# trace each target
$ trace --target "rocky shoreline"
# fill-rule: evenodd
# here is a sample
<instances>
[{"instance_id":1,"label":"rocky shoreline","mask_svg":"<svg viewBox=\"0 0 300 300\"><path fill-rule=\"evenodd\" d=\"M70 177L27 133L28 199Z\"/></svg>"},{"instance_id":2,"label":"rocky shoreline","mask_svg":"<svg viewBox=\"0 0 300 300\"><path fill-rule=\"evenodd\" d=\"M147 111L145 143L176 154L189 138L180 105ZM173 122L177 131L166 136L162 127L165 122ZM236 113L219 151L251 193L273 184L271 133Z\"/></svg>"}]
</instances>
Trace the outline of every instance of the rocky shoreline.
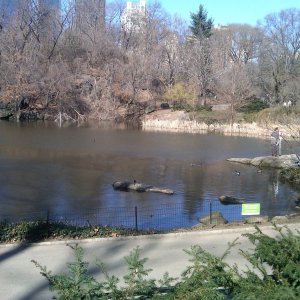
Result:
<instances>
[{"instance_id":1,"label":"rocky shoreline","mask_svg":"<svg viewBox=\"0 0 300 300\"><path fill-rule=\"evenodd\" d=\"M255 122L249 123L243 122L230 124L214 122L209 124L204 122L200 122L191 118L188 112L183 111L174 111L171 109L164 109L152 110L148 113L146 108L142 105L138 108L130 108L125 104L120 106L115 112L115 116L112 120L122 123L133 119L141 125L142 130L147 131L179 132L182 133L202 133L200 134L213 133L234 136L256 137L257 138L268 139L273 128L279 126L282 134L285 140L295 140L297 137L291 135L291 125L267 123L259 123ZM61 111L59 105L54 101L44 103L35 95L18 95L6 100L0 99L0 120L25 121L82 121L86 121L93 118L86 105L80 105L83 107L77 108L78 103L71 103L70 109L65 108ZM293 123L293 132L300 132L300 126Z\"/></svg>"},{"instance_id":2,"label":"rocky shoreline","mask_svg":"<svg viewBox=\"0 0 300 300\"><path fill-rule=\"evenodd\" d=\"M277 157L273 156L266 156L251 158L230 158L226 160L232 162L233 162L255 166L259 168L270 168L287 169L291 168L298 167L300 163L299 158L296 154L290 154L288 155L282 155Z\"/></svg>"},{"instance_id":3,"label":"rocky shoreline","mask_svg":"<svg viewBox=\"0 0 300 300\"><path fill-rule=\"evenodd\" d=\"M199 223L194 225L189 228L178 228L170 231L176 232L201 230L214 229L233 228L242 227L246 227L250 225L266 225L279 224L284 225L296 223L299 223L300 219L300 211L286 215L270 217L261 215L257 216L250 216L246 217L239 221L234 221L228 222L223 216L220 212L216 211L210 215L206 215L199 218L198 221Z\"/></svg>"}]
</instances>

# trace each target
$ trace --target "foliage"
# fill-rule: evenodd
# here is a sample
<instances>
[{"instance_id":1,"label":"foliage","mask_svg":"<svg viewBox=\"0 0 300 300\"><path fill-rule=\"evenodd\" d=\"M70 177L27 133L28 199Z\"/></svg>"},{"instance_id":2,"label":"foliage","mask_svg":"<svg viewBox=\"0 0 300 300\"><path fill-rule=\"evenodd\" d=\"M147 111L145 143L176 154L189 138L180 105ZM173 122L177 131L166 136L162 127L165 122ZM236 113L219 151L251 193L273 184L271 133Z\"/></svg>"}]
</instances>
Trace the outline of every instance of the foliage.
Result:
<instances>
[{"instance_id":1,"label":"foliage","mask_svg":"<svg viewBox=\"0 0 300 300\"><path fill-rule=\"evenodd\" d=\"M295 168L285 169L281 170L279 174L281 180L286 181L292 184L299 184L300 182L300 169L299 167Z\"/></svg>"},{"instance_id":2,"label":"foliage","mask_svg":"<svg viewBox=\"0 0 300 300\"><path fill-rule=\"evenodd\" d=\"M194 13L191 13L191 18L192 24L190 28L194 36L199 39L203 38L207 38L211 36L212 34L211 29L212 31L213 23L213 19L207 17L207 12L204 7L204 6L200 4L199 7L198 12Z\"/></svg>"},{"instance_id":3,"label":"foliage","mask_svg":"<svg viewBox=\"0 0 300 300\"><path fill-rule=\"evenodd\" d=\"M236 245L236 241L234 241L220 258L213 256L199 246L192 246L190 250L184 250L191 257L190 262L193 264L185 270L182 275L182 281L178 284L174 293L170 299L184 299L189 300L195 299L216 300L227 299L233 288L235 280L233 275L236 271L235 267L231 267L222 260L229 254L230 248Z\"/></svg>"},{"instance_id":4,"label":"foliage","mask_svg":"<svg viewBox=\"0 0 300 300\"><path fill-rule=\"evenodd\" d=\"M269 104L266 103L266 102L259 99L255 99L253 100L252 100L248 103L240 107L237 111L240 112L248 114L256 112L258 112L264 109L269 108Z\"/></svg>"},{"instance_id":5,"label":"foliage","mask_svg":"<svg viewBox=\"0 0 300 300\"><path fill-rule=\"evenodd\" d=\"M163 96L163 99L167 101L172 103L172 109L175 110L184 110L189 112L192 111L198 112L203 111L210 111L212 110L212 106L208 105L200 105L198 104L194 94L189 87L185 85L181 82L178 82L173 86L168 89L167 90Z\"/></svg>"},{"instance_id":6,"label":"foliage","mask_svg":"<svg viewBox=\"0 0 300 300\"><path fill-rule=\"evenodd\" d=\"M15 242L21 242L25 241L29 242L33 242L50 239L64 239L69 238L73 239L97 237L104 237L126 235L132 235L146 233L156 233L154 232L138 231L122 228L103 226L76 226L70 225L60 222L32 221L24 221L16 223L10 223L5 221L0 223L0 243Z\"/></svg>"},{"instance_id":7,"label":"foliage","mask_svg":"<svg viewBox=\"0 0 300 300\"><path fill-rule=\"evenodd\" d=\"M279 227L274 225L275 230L280 234L274 238L264 234L257 226L255 234L243 234L256 246L254 254L246 252L242 252L245 258L255 267L255 271L249 269L245 274L247 276L241 277L237 291L238 297L233 299L263 299L299 299L300 295L300 233L298 230L296 235L288 227ZM269 275L265 267L266 265L270 266L273 273Z\"/></svg>"},{"instance_id":8,"label":"foliage","mask_svg":"<svg viewBox=\"0 0 300 300\"><path fill-rule=\"evenodd\" d=\"M250 113L246 114L243 114L243 116L242 120L247 123L252 123L257 121L257 113Z\"/></svg>"},{"instance_id":9,"label":"foliage","mask_svg":"<svg viewBox=\"0 0 300 300\"><path fill-rule=\"evenodd\" d=\"M172 107L173 110L184 110L188 112L198 112L205 111L209 112L212 111L212 106L206 105L200 105L198 104L194 106L190 104L186 103L178 102L174 102L173 106Z\"/></svg>"},{"instance_id":10,"label":"foliage","mask_svg":"<svg viewBox=\"0 0 300 300\"><path fill-rule=\"evenodd\" d=\"M286 108L282 106L274 106L276 107L267 108L258 112L257 115L257 121L260 122L277 124L281 124L285 125L290 124L299 124L299 117L300 111L298 107ZM293 130L291 130L293 136Z\"/></svg>"},{"instance_id":11,"label":"foliage","mask_svg":"<svg viewBox=\"0 0 300 300\"><path fill-rule=\"evenodd\" d=\"M33 263L40 269L42 276L46 277L49 283L50 289L52 291L58 291L59 299L101 299L105 294L104 285L97 282L92 276L88 274L88 263L83 261L83 249L77 245L73 246L69 245L75 252L75 262L67 264L68 273L64 273L57 275L52 275L51 271L48 271L46 267L41 266L38 262L32 260Z\"/></svg>"},{"instance_id":12,"label":"foliage","mask_svg":"<svg viewBox=\"0 0 300 300\"><path fill-rule=\"evenodd\" d=\"M224 124L229 122L230 116L230 112L228 111L213 111L209 109L204 109L206 110L198 110L190 113L190 118L197 121L198 123L202 123L202 122L208 125L215 124Z\"/></svg>"},{"instance_id":13,"label":"foliage","mask_svg":"<svg viewBox=\"0 0 300 300\"><path fill-rule=\"evenodd\" d=\"M146 279L152 269L145 269L144 265L148 259L139 257L141 249L138 247L133 250L130 255L124 258L128 268L128 273L124 277L125 286L119 289L117 286L119 279L114 276L109 276L104 264L100 261L97 262L97 265L104 275L105 280L100 283L88 273L88 263L83 261L83 249L76 244L75 246L69 245L74 251L75 255L75 261L71 263L67 263L67 273L62 273L54 276L51 271L48 271L46 267L41 265L37 261L32 260L36 267L40 269L42 275L48 280L51 291L57 291L58 295L58 299L64 300L83 299L111 299L115 300L130 299L159 299L162 294L173 289L171 284L175 279L169 277L167 273L164 276L158 283L152 279Z\"/></svg>"},{"instance_id":14,"label":"foliage","mask_svg":"<svg viewBox=\"0 0 300 300\"><path fill-rule=\"evenodd\" d=\"M178 106L182 105L183 106L196 100L193 94L188 88L188 87L181 82L178 82L173 86L166 90L166 91L163 96L163 99L170 102L174 102Z\"/></svg>"},{"instance_id":15,"label":"foliage","mask_svg":"<svg viewBox=\"0 0 300 300\"><path fill-rule=\"evenodd\" d=\"M57 291L61 299L144 299L191 300L195 299L208 300L267 300L271 299L282 300L295 300L300 298L300 231L293 232L286 227L279 227L274 224L274 228L278 235L274 237L266 235L256 226L256 232L244 234L256 247L254 251L248 252L240 251L241 255L245 257L250 265L246 271L241 272L236 265L231 266L223 260L230 254L230 249L238 244L236 240L229 244L228 248L221 257L215 257L196 245L185 251L190 257L191 264L182 274L181 280L177 283L166 273L161 281L157 281L147 278L151 270L144 267L148 259L140 257L140 247L135 248L125 259L129 272L123 277L125 284L123 288L118 287L118 278L108 275L102 262L97 264L104 274L105 280L99 283L92 277L88 275L87 263L83 261L83 249L78 246L72 247L75 252L75 262L68 264L68 273L54 275L34 260L35 265L41 270L41 274L48 279L51 290Z\"/></svg>"},{"instance_id":16,"label":"foliage","mask_svg":"<svg viewBox=\"0 0 300 300\"><path fill-rule=\"evenodd\" d=\"M204 104L206 105L201 105L197 104L194 108L194 111L198 112L202 111L206 111L211 112L212 110L212 106L210 105Z\"/></svg>"},{"instance_id":17,"label":"foliage","mask_svg":"<svg viewBox=\"0 0 300 300\"><path fill-rule=\"evenodd\" d=\"M0 68L0 101L9 102L13 99L19 101L22 94L31 100L29 109L33 111L37 110L39 118L52 119L81 120L88 116L98 120L112 120L133 115L141 117L139 110L127 109L138 101L143 102L143 93L147 90L153 99L159 96L165 87L181 81L183 86L194 86L194 92L185 91L183 95L174 90L171 100L190 104L197 101L198 94L204 101L210 90L219 103L244 100L250 95L261 95L273 104L281 104L288 101L295 103L300 102L300 62L299 58L300 38L299 34L300 14L299 9L288 9L268 16L257 26L238 24L223 26L213 29L213 22L202 4L191 16L190 31L180 17L167 18L159 2L154 1L147 6L147 25L140 33L124 30L124 24L117 24L124 9L119 0L112 0L106 8L106 17L102 6L96 1L84 1L84 7L75 0L64 1L59 16L53 11L49 11L46 19L43 10L38 9L38 1L22 1L13 14L3 11L0 36L0 51L1 55ZM14 109L14 117L19 117ZM36 5L26 5L27 2Z\"/></svg>"}]
</instances>

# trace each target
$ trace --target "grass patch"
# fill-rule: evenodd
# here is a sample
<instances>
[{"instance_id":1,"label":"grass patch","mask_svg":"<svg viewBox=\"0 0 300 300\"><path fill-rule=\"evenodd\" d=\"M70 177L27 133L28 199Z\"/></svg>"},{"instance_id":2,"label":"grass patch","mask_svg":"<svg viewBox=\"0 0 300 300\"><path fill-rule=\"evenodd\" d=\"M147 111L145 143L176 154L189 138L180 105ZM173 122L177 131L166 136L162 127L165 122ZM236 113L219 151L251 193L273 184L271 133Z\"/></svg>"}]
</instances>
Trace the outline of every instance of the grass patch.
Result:
<instances>
[{"instance_id":1,"label":"grass patch","mask_svg":"<svg viewBox=\"0 0 300 300\"><path fill-rule=\"evenodd\" d=\"M199 123L204 123L209 125L212 124L227 124L230 122L231 116L231 112L229 111L221 111L201 110L197 110L199 111L194 111L190 113L190 117L191 119L196 121ZM235 119L239 119L239 114L235 114Z\"/></svg>"},{"instance_id":2,"label":"grass patch","mask_svg":"<svg viewBox=\"0 0 300 300\"><path fill-rule=\"evenodd\" d=\"M288 125L286 124L295 125L300 125L299 117L300 115L300 108L296 107L286 108L287 107L276 106L278 107L266 108L256 112L253 107L253 111L249 110L245 112L241 111L235 111L233 115L233 122L236 123L251 123L255 122L261 124L277 124ZM200 123L213 124L230 124L232 118L232 114L230 110L222 111L214 111L207 109L190 109L190 118Z\"/></svg>"},{"instance_id":3,"label":"grass patch","mask_svg":"<svg viewBox=\"0 0 300 300\"><path fill-rule=\"evenodd\" d=\"M112 227L95 225L91 226L78 226L70 225L60 222L32 221L24 221L16 223L10 223L5 221L0 223L0 243L25 242L36 242L48 240L79 239L102 237L107 237L126 236L159 233L155 230L138 230L138 231L121 227Z\"/></svg>"},{"instance_id":4,"label":"grass patch","mask_svg":"<svg viewBox=\"0 0 300 300\"><path fill-rule=\"evenodd\" d=\"M287 124L299 124L299 122L300 108L296 107L291 107L289 108L278 106L277 107L269 108L263 110L257 113L256 118L257 121L261 123L274 123L286 125Z\"/></svg>"}]
</instances>

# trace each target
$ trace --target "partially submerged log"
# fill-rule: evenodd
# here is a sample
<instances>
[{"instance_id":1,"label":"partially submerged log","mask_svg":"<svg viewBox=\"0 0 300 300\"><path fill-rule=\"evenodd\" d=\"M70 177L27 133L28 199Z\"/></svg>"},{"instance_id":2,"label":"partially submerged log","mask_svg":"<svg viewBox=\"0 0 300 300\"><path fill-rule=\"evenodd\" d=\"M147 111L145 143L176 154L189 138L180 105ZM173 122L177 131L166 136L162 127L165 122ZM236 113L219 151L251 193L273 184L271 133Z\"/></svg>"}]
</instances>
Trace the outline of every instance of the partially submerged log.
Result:
<instances>
[{"instance_id":1,"label":"partially submerged log","mask_svg":"<svg viewBox=\"0 0 300 300\"><path fill-rule=\"evenodd\" d=\"M223 195L219 197L219 201L223 204L225 205L232 204L242 204L245 202L242 200L234 197L228 196Z\"/></svg>"},{"instance_id":2,"label":"partially submerged log","mask_svg":"<svg viewBox=\"0 0 300 300\"><path fill-rule=\"evenodd\" d=\"M170 195L174 194L174 190L158 187L157 187L150 185L145 185L147 184L125 181L117 181L112 184L112 185L115 190L124 191L129 191L131 190L139 192L151 192L162 193Z\"/></svg>"}]
</instances>

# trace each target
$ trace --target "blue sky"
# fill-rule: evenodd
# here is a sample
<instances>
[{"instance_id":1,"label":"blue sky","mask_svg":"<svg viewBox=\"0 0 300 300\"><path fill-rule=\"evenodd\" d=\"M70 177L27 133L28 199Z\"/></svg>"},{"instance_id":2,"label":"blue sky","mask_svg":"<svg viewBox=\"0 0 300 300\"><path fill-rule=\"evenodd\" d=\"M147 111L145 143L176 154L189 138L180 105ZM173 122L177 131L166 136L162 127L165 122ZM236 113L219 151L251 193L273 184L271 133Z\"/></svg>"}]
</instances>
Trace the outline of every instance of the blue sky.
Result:
<instances>
[{"instance_id":1,"label":"blue sky","mask_svg":"<svg viewBox=\"0 0 300 300\"><path fill-rule=\"evenodd\" d=\"M189 21L190 19L190 12L197 12L200 4L204 6L208 13L208 16L214 18L214 24L242 23L247 23L253 25L255 25L258 20L262 20L267 14L277 12L283 9L290 8L296 8L300 10L300 0L198 0L160 0L162 7L171 14L176 14ZM146 0L146 4L150 2L150 0Z\"/></svg>"}]
</instances>

